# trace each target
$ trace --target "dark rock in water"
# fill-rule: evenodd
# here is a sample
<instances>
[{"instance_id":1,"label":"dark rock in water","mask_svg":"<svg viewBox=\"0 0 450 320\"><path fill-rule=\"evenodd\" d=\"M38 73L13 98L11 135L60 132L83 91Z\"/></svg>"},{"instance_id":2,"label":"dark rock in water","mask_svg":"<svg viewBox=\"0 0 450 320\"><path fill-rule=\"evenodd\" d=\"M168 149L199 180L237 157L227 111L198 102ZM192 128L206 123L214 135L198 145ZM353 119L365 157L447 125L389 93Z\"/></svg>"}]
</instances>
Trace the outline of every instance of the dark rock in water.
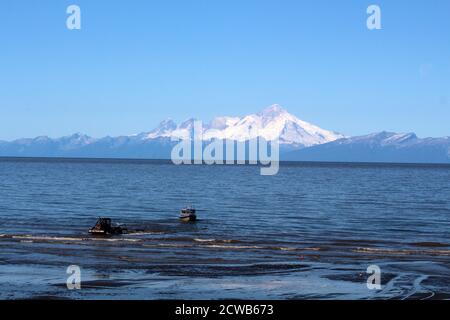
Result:
<instances>
[{"instance_id":1,"label":"dark rock in water","mask_svg":"<svg viewBox=\"0 0 450 320\"><path fill-rule=\"evenodd\" d=\"M94 227L89 230L89 233L96 235L111 235L122 234L126 232L126 229L120 226L113 226L110 218L99 218L96 223Z\"/></svg>"}]
</instances>

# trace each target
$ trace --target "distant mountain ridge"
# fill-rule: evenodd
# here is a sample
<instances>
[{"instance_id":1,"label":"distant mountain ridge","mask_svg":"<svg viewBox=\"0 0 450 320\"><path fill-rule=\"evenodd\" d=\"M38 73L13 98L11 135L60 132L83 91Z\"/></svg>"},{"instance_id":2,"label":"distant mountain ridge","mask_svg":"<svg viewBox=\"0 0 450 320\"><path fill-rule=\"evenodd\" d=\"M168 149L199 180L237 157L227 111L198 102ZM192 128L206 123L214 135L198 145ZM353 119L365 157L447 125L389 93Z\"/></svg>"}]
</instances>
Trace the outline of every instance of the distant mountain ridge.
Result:
<instances>
[{"instance_id":1,"label":"distant mountain ridge","mask_svg":"<svg viewBox=\"0 0 450 320\"><path fill-rule=\"evenodd\" d=\"M419 138L413 133L404 133L380 132L367 135L340 139L328 143L286 153L282 157L283 160L321 161L346 162L387 162L410 163L450 163L450 137L436 138Z\"/></svg>"},{"instance_id":2,"label":"distant mountain ridge","mask_svg":"<svg viewBox=\"0 0 450 320\"><path fill-rule=\"evenodd\" d=\"M342 134L327 130L297 118L279 105L275 104L257 113L241 117L220 116L207 123L203 124L202 139L205 143L213 139L221 139L237 141L247 141L258 136L270 141L278 137L280 144L281 160L302 161L383 162L450 163L450 137L420 139L413 133L404 133L382 132L348 138ZM186 137L192 138L195 119L191 118L177 125L173 120L168 119L163 121L153 130L134 135L114 137L95 138L79 133L55 139L43 136L34 138L25 138L8 142L0 140L0 156L23 157L68 157L169 159L173 146L177 143L175 138Z\"/></svg>"}]
</instances>

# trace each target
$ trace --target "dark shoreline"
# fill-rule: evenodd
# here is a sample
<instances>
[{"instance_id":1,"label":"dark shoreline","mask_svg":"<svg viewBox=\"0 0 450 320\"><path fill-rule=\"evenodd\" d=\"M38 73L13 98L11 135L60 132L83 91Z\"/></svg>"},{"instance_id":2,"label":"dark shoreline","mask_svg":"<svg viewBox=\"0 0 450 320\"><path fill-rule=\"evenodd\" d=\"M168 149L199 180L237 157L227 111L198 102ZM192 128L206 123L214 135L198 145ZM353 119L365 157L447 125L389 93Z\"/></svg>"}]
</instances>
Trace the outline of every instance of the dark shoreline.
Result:
<instances>
[{"instance_id":1,"label":"dark shoreline","mask_svg":"<svg viewBox=\"0 0 450 320\"><path fill-rule=\"evenodd\" d=\"M107 158L101 157L97 158L93 157L64 157L54 156L44 157L26 156L22 157L14 156L0 156L0 162L47 162L86 163L110 163L155 164L172 164L171 159L159 159L137 158ZM279 161L280 165L293 166L291 167L302 166L327 166L334 167L338 166L345 167L391 167L430 168L450 168L450 163L417 163L413 162L409 163L393 162L351 162L329 161L288 161L283 160ZM258 164L251 164L247 163L244 165L257 166L261 166ZM239 164L235 163L236 166L242 166L245 164Z\"/></svg>"}]
</instances>

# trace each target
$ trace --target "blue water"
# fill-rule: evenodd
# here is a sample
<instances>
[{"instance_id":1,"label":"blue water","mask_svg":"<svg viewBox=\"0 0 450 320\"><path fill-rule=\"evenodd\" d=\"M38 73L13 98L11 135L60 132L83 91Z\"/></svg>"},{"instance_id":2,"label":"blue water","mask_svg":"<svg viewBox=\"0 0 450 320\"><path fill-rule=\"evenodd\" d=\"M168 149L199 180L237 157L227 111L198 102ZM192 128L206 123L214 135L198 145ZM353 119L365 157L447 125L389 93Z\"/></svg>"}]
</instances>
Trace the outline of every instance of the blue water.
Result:
<instances>
[{"instance_id":1,"label":"blue water","mask_svg":"<svg viewBox=\"0 0 450 320\"><path fill-rule=\"evenodd\" d=\"M424 165L282 163L277 176L260 176L258 166L178 166L161 161L37 159L2 159L0 165L0 298L145 299L264 298L273 299L403 299L450 298L450 166ZM99 216L107 216L130 227L130 234L105 238L91 237L87 232ZM82 290L68 290L66 286L66 267L77 264L82 270ZM382 290L368 290L366 268L377 264L381 270ZM199 222L182 224L177 218L179 209L188 204L194 204L198 210Z\"/></svg>"}]
</instances>

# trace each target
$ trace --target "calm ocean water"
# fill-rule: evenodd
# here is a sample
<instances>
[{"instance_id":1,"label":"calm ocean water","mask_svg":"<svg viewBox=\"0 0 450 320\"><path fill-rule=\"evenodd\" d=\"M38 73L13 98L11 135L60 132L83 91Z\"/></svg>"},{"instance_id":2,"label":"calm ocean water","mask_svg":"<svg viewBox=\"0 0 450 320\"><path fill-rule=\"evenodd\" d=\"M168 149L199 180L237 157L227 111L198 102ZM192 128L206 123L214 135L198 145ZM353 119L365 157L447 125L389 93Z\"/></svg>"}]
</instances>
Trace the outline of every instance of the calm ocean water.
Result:
<instances>
[{"instance_id":1,"label":"calm ocean water","mask_svg":"<svg viewBox=\"0 0 450 320\"><path fill-rule=\"evenodd\" d=\"M279 174L275 176L261 176L257 166L177 166L160 161L26 159L0 159L0 299L53 297L81 299L208 299L212 298L263 299L401 299L450 298L450 166L351 164L281 164ZM107 216L139 232L107 238L92 237L86 233L99 216ZM82 290L70 291L65 287L68 265L79 265L82 271ZM180 223L177 218L179 209L191 203L197 207L200 220L196 223ZM366 268L377 264L381 270L382 290L368 290Z\"/></svg>"}]
</instances>

